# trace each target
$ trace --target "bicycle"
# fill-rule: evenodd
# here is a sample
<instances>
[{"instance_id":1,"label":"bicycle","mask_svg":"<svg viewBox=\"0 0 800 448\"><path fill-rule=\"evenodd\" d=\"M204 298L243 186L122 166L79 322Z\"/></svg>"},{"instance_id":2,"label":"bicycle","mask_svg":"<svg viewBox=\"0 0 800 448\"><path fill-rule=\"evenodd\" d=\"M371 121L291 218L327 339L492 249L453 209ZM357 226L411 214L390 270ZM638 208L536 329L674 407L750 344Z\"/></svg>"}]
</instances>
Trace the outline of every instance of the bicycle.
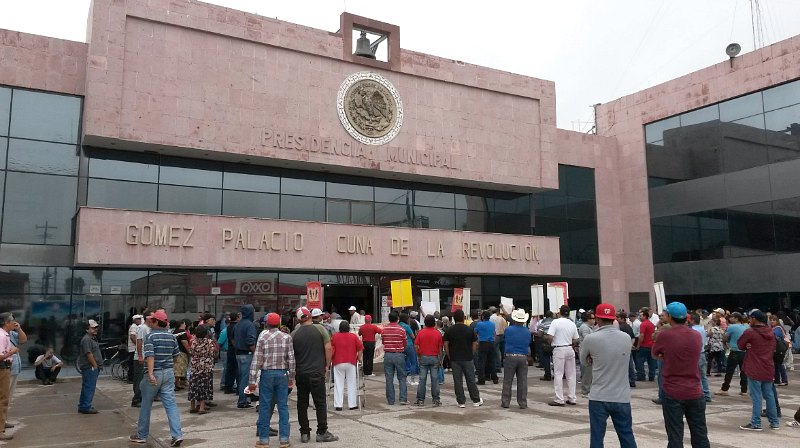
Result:
<instances>
[{"instance_id":1,"label":"bicycle","mask_svg":"<svg viewBox=\"0 0 800 448\"><path fill-rule=\"evenodd\" d=\"M103 358L101 368L108 368L113 379L124 380L128 380L128 353L126 344L106 343L101 341L100 348ZM75 364L76 370L80 371L78 364L78 360L76 357Z\"/></svg>"}]
</instances>

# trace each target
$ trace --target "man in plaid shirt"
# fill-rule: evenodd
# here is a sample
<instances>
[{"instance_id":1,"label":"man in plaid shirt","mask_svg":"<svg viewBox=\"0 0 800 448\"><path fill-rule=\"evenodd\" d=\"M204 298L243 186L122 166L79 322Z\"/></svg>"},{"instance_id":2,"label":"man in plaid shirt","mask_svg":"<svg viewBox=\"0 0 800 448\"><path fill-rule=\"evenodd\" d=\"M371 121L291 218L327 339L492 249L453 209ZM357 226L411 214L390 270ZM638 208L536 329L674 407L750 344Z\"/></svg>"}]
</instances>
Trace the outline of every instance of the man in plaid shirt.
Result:
<instances>
[{"instance_id":1,"label":"man in plaid shirt","mask_svg":"<svg viewBox=\"0 0 800 448\"><path fill-rule=\"evenodd\" d=\"M250 369L249 389L254 391L257 378L259 382L259 414L257 422L258 438L255 447L269 447L269 427L272 411L272 402L274 398L278 408L279 418L279 433L280 447L285 448L290 446L289 438L290 434L288 402L288 389L293 385L295 374L295 361L293 345L291 336L279 330L281 320L279 315L271 312L267 317L267 330L262 332L258 338Z\"/></svg>"}]
</instances>

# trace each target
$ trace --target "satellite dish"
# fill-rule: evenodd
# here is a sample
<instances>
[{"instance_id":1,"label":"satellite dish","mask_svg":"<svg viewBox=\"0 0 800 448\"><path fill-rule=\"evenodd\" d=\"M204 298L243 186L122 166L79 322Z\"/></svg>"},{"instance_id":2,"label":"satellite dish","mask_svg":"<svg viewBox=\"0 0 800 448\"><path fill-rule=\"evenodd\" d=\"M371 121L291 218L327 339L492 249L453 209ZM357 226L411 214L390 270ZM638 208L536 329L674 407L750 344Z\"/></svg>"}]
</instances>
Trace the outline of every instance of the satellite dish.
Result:
<instances>
[{"instance_id":1,"label":"satellite dish","mask_svg":"<svg viewBox=\"0 0 800 448\"><path fill-rule=\"evenodd\" d=\"M737 56L741 51L741 46L737 43L730 43L726 48L726 54L731 58L733 58Z\"/></svg>"}]
</instances>

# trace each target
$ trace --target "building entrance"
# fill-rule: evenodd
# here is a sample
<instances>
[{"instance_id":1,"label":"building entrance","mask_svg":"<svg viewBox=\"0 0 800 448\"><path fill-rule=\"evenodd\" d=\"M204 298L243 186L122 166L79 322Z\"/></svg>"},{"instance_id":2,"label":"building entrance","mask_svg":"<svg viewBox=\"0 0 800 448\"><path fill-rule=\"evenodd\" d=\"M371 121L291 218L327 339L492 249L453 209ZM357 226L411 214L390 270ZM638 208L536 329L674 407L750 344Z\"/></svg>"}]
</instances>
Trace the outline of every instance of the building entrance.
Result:
<instances>
[{"instance_id":1,"label":"building entrance","mask_svg":"<svg viewBox=\"0 0 800 448\"><path fill-rule=\"evenodd\" d=\"M358 311L364 310L368 314L375 316L375 294L373 285L325 285L323 295L323 309L328 312L335 311L341 315L343 319L349 319L349 314L348 310L351 306L355 306Z\"/></svg>"}]
</instances>

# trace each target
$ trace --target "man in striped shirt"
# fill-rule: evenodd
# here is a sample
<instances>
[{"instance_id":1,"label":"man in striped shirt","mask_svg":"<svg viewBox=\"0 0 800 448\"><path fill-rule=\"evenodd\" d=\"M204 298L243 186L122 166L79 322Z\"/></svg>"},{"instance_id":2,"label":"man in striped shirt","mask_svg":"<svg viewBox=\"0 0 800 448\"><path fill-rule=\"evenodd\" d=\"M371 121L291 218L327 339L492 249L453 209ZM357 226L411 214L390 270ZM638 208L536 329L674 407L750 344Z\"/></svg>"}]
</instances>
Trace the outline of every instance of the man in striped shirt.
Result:
<instances>
[{"instance_id":1,"label":"man in striped shirt","mask_svg":"<svg viewBox=\"0 0 800 448\"><path fill-rule=\"evenodd\" d=\"M277 403L279 418L279 435L281 448L289 447L290 428L289 423L288 396L288 388L293 386L295 371L295 362L293 344L291 336L280 331L281 317L275 313L269 313L266 318L267 330L262 332L257 341L252 363L249 370L249 389L253 392L257 380L259 385L259 412L257 424L257 433L259 438L255 447L269 447L269 426L272 413L272 401Z\"/></svg>"},{"instance_id":2,"label":"man in striped shirt","mask_svg":"<svg viewBox=\"0 0 800 448\"><path fill-rule=\"evenodd\" d=\"M157 310L148 317L151 322L151 330L144 340L143 347L146 375L141 381L140 386L142 397L137 433L130 436L130 442L145 444L149 434L151 407L156 396L160 397L166 413L172 438L170 446L175 447L180 446L183 440L179 411L175 399L174 388L175 384L173 367L175 358L179 356L180 351L175 336L167 330L169 320L166 313L162 310Z\"/></svg>"},{"instance_id":3,"label":"man in striped shirt","mask_svg":"<svg viewBox=\"0 0 800 448\"><path fill-rule=\"evenodd\" d=\"M400 405L408 405L407 396L406 371L405 362L405 348L407 344L407 338L406 331L398 324L399 316L397 312L394 311L389 314L389 324L383 329L382 336L382 340L384 347L384 368L386 384L386 397L389 405L394 405L395 399L395 394L393 380L395 373L399 383Z\"/></svg>"}]
</instances>

